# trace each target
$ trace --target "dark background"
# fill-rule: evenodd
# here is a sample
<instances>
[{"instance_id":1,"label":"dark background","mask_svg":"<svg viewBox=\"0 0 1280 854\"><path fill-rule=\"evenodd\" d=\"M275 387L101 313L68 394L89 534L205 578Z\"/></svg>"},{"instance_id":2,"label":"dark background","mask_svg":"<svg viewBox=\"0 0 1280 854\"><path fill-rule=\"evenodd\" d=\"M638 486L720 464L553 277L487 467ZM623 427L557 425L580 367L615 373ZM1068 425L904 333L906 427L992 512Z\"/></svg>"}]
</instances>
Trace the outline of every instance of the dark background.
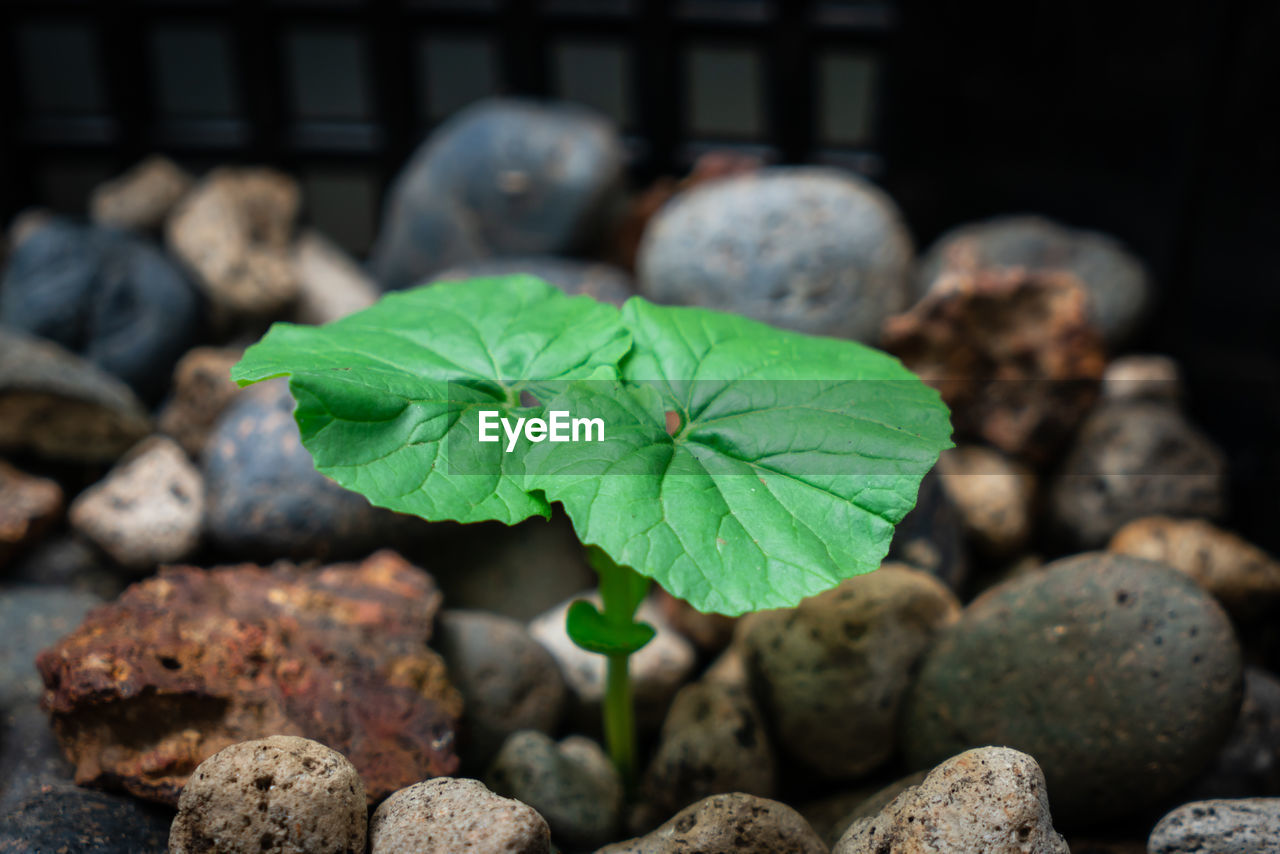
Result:
<instances>
[{"instance_id":1,"label":"dark background","mask_svg":"<svg viewBox=\"0 0 1280 854\"><path fill-rule=\"evenodd\" d=\"M559 96L584 101L615 117L628 139L637 187L658 174L679 174L703 149L735 146L778 162L830 162L863 171L894 194L922 247L955 224L1003 213L1033 212L1116 235L1148 263L1161 298L1136 348L1175 355L1189 377L1191 414L1230 454L1233 473L1233 526L1271 550L1280 552L1280 346L1280 51L1280 4L1263 0L1149 3L1075 2L958 3L772 0L0 0L0 212L6 221L29 204L82 214L90 187L157 150L196 170L223 162L268 163L299 175L312 221L357 255L369 248L384 187L430 127L471 99L497 93Z\"/></svg>"}]
</instances>

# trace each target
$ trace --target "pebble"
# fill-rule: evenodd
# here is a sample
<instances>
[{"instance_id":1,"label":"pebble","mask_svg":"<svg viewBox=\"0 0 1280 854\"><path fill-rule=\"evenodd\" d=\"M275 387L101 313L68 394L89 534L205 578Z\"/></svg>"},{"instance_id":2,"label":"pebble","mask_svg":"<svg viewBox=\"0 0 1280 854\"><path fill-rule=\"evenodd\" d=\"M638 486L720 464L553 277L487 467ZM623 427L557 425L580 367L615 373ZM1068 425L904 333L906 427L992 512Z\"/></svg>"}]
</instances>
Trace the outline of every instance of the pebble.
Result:
<instances>
[{"instance_id":1,"label":"pebble","mask_svg":"<svg viewBox=\"0 0 1280 854\"><path fill-rule=\"evenodd\" d=\"M384 288L402 288L420 283L442 270L489 257L572 254L589 250L599 243L613 211L620 206L626 153L615 128L600 116L577 104L501 98L484 100L466 108L437 128L415 153L394 181L371 259L371 269Z\"/></svg>"},{"instance_id":2,"label":"pebble","mask_svg":"<svg viewBox=\"0 0 1280 854\"><path fill-rule=\"evenodd\" d=\"M553 657L529 635L521 621L481 611L447 610L439 618L434 646L448 665L451 680L465 698L461 726L464 733L464 746L460 753L465 768L484 770L510 734L526 729L552 734L562 718L567 688Z\"/></svg>"},{"instance_id":3,"label":"pebble","mask_svg":"<svg viewBox=\"0 0 1280 854\"><path fill-rule=\"evenodd\" d=\"M943 485L939 474L936 469L925 476L920 485L915 506L895 528L888 559L905 564L935 576L955 592L965 588L969 575L969 561L965 545L960 510Z\"/></svg>"},{"instance_id":4,"label":"pebble","mask_svg":"<svg viewBox=\"0 0 1280 854\"><path fill-rule=\"evenodd\" d=\"M673 596L660 587L655 587L653 594L659 611L667 622L694 645L701 656L713 657L721 652L730 644L738 618L698 611L686 601Z\"/></svg>"},{"instance_id":5,"label":"pebble","mask_svg":"<svg viewBox=\"0 0 1280 854\"><path fill-rule=\"evenodd\" d=\"M900 565L888 564L874 572L847 580L828 592L806 599L796 608L755 613L742 619L736 642L741 646L752 688L788 759L829 778L854 778L868 773L889 759L897 740L897 724L915 665L939 631L958 619L961 608L953 593L934 577Z\"/></svg>"},{"instance_id":6,"label":"pebble","mask_svg":"<svg viewBox=\"0 0 1280 854\"><path fill-rule=\"evenodd\" d=\"M91 220L101 225L142 231L159 229L171 210L193 185L193 177L167 157L152 154L120 176L97 186L91 195L89 204Z\"/></svg>"},{"instance_id":7,"label":"pebble","mask_svg":"<svg viewBox=\"0 0 1280 854\"><path fill-rule=\"evenodd\" d=\"M296 851L311 854L349 854L365 850L367 821L365 788L354 766L341 754L317 742L294 736L279 735L230 745L199 764L183 789L169 839L169 854L202 854L211 850L224 854L260 854L267 851Z\"/></svg>"},{"instance_id":8,"label":"pebble","mask_svg":"<svg viewBox=\"0 0 1280 854\"><path fill-rule=\"evenodd\" d=\"M649 221L637 256L639 292L658 303L701 306L738 313L773 325L808 333L876 342L883 320L908 306L913 243L896 205L882 190L854 174L825 167L770 167L703 183L675 196Z\"/></svg>"},{"instance_id":9,"label":"pebble","mask_svg":"<svg viewBox=\"0 0 1280 854\"><path fill-rule=\"evenodd\" d=\"M571 736L558 743L542 732L523 731L511 735L502 746L485 777L485 782L494 792L528 804L545 818L557 843L570 848L595 848L615 838L623 807L623 785L616 769L597 743L582 736Z\"/></svg>"},{"instance_id":10,"label":"pebble","mask_svg":"<svg viewBox=\"0 0 1280 854\"><path fill-rule=\"evenodd\" d=\"M1228 488L1225 455L1208 437L1192 426L1175 406L1147 402L1102 404L1085 420L1048 489L1048 507L1052 525L1060 536L1079 548L1100 548L1122 525L1145 516L1164 515L1180 517L1216 518L1225 512Z\"/></svg>"},{"instance_id":11,"label":"pebble","mask_svg":"<svg viewBox=\"0 0 1280 854\"><path fill-rule=\"evenodd\" d=\"M193 459L199 459L204 450L209 434L220 415L241 390L230 378L230 370L242 357L244 351L238 348L196 347L187 352L175 367L171 384L171 393L157 417L157 427L159 431L175 439Z\"/></svg>"},{"instance_id":12,"label":"pebble","mask_svg":"<svg viewBox=\"0 0 1280 854\"><path fill-rule=\"evenodd\" d=\"M921 784L928 775L928 770L914 773L884 786L870 786L831 796L801 809L806 818L830 845L834 846L853 824L862 819L875 817L904 791Z\"/></svg>"},{"instance_id":13,"label":"pebble","mask_svg":"<svg viewBox=\"0 0 1280 854\"><path fill-rule=\"evenodd\" d=\"M1105 401L1144 401L1180 404L1184 395L1183 382L1180 369L1171 357L1160 355L1133 354L1116 358L1108 364L1102 380L1102 394Z\"/></svg>"},{"instance_id":14,"label":"pebble","mask_svg":"<svg viewBox=\"0 0 1280 854\"><path fill-rule=\"evenodd\" d=\"M331 241L313 229L304 229L292 247L292 258L296 271L298 290L293 316L296 322L308 324L325 324L370 306L378 297L379 291L373 280L356 261Z\"/></svg>"},{"instance_id":15,"label":"pebble","mask_svg":"<svg viewBox=\"0 0 1280 854\"><path fill-rule=\"evenodd\" d=\"M1241 653L1230 621L1219 605L1184 575L1160 564L1106 553L1089 553L1051 563L1040 572L993 587L968 606L958 623L942 635L925 656L899 727L901 741L909 767L925 768L970 747L1001 743L1033 755L1045 772L1058 820L1065 825L1087 825L1134 813L1178 790L1209 765L1237 719L1242 681Z\"/></svg>"},{"instance_id":16,"label":"pebble","mask_svg":"<svg viewBox=\"0 0 1280 854\"><path fill-rule=\"evenodd\" d=\"M879 854L890 851L908 851L923 854L1070 854L1066 841L1054 830L1044 776L1033 757L1005 747L987 747L967 751L935 767L919 785L906 788L875 816L856 821L833 847L832 854Z\"/></svg>"},{"instance_id":17,"label":"pebble","mask_svg":"<svg viewBox=\"0 0 1280 854\"><path fill-rule=\"evenodd\" d=\"M18 554L40 540L62 512L64 498L62 489L56 481L25 473L0 459L0 568L4 567Z\"/></svg>"},{"instance_id":18,"label":"pebble","mask_svg":"<svg viewBox=\"0 0 1280 854\"><path fill-rule=\"evenodd\" d=\"M158 435L141 443L100 482L83 491L72 504L68 515L72 529L99 547L119 565L134 571L151 571L157 564L178 562L188 558L199 545L204 512L204 483L200 474L181 447L170 439Z\"/></svg>"},{"instance_id":19,"label":"pebble","mask_svg":"<svg viewBox=\"0 0 1280 854\"><path fill-rule=\"evenodd\" d=\"M370 854L511 854L548 854L551 850L549 829L545 820L529 805L495 795L477 780L444 777L422 782L396 792L380 805L370 820Z\"/></svg>"},{"instance_id":20,"label":"pebble","mask_svg":"<svg viewBox=\"0 0 1280 854\"><path fill-rule=\"evenodd\" d=\"M1148 854L1257 854L1273 854L1280 851L1280 798L1244 798L1236 800L1208 800L1184 804L1163 817L1152 831L1147 847Z\"/></svg>"},{"instance_id":21,"label":"pebble","mask_svg":"<svg viewBox=\"0 0 1280 854\"><path fill-rule=\"evenodd\" d=\"M655 830L642 837L609 845L598 850L597 854L742 854L830 854L827 847L799 813L783 803L742 793L731 793L708 797L684 809Z\"/></svg>"},{"instance_id":22,"label":"pebble","mask_svg":"<svg viewBox=\"0 0 1280 854\"><path fill-rule=\"evenodd\" d=\"M635 292L631 277L622 269L603 263L551 256L529 256L531 257L486 259L456 266L435 275L431 281L438 282L527 273L548 282L571 296L586 295L600 301L620 306Z\"/></svg>"},{"instance_id":23,"label":"pebble","mask_svg":"<svg viewBox=\"0 0 1280 854\"><path fill-rule=\"evenodd\" d=\"M1005 557L1017 554L1028 543L1034 523L1034 503L1037 487L1035 475L1030 469L990 448L974 445L964 445L943 452L939 459L938 470L943 487L958 509L966 536L988 556Z\"/></svg>"},{"instance_id":24,"label":"pebble","mask_svg":"<svg viewBox=\"0 0 1280 854\"><path fill-rule=\"evenodd\" d=\"M6 570L5 580L12 585L59 587L90 592L105 600L114 598L125 588L126 580L111 563L94 547L67 531L60 531L39 542L14 560Z\"/></svg>"},{"instance_id":25,"label":"pebble","mask_svg":"<svg viewBox=\"0 0 1280 854\"><path fill-rule=\"evenodd\" d=\"M43 692L43 686L35 665L36 656L44 648L50 646L75 629L90 609L100 604L102 599L91 593L57 587L16 587L0 590L0 626L4 627L5 642L0 645L0 710L23 702L33 706Z\"/></svg>"}]
</instances>

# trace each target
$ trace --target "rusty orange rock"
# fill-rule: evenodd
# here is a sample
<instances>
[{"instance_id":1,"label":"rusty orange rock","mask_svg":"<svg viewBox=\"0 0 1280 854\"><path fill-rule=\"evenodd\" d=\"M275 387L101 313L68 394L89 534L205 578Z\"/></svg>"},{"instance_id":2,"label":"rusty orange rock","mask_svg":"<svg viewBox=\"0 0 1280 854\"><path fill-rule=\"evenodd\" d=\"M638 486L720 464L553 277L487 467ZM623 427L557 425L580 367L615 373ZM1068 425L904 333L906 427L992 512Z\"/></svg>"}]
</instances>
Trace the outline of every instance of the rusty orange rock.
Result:
<instances>
[{"instance_id":1,"label":"rusty orange rock","mask_svg":"<svg viewBox=\"0 0 1280 854\"><path fill-rule=\"evenodd\" d=\"M427 645L442 598L430 576L387 550L356 564L338 564L313 571L284 563L268 568L245 565L208 570L174 566L126 590L117 601L93 610L77 630L37 658L46 689L43 704L81 785L123 789L140 797L174 805L188 776L201 761L231 744L276 734L312 738L346 755L361 773L371 804L414 781L455 772L454 734L463 701L447 678L444 662Z\"/></svg>"}]
</instances>

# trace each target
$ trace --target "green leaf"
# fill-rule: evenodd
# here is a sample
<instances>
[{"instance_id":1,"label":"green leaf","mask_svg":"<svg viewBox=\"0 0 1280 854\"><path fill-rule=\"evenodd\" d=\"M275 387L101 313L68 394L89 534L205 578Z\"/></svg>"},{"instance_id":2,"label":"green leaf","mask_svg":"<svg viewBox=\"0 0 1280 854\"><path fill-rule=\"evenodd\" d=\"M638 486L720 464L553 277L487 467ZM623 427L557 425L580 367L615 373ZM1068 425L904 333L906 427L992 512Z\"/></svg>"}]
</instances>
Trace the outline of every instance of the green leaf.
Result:
<instances>
[{"instance_id":1,"label":"green leaf","mask_svg":"<svg viewBox=\"0 0 1280 854\"><path fill-rule=\"evenodd\" d=\"M891 357L853 342L811 337L779 330L735 316L698 309L658 307L637 298L626 303L622 318L634 336L634 347L622 364L622 382L575 382L564 389L546 407L602 417L608 426L604 443L540 444L527 452L525 486L563 503L582 542L598 546L618 563L636 569L702 611L737 615L752 610L791 606L851 576L877 569L888 549L895 525L914 505L920 481L950 442L949 415L939 396ZM675 436L668 432L668 412L677 414Z\"/></svg>"},{"instance_id":2,"label":"green leaf","mask_svg":"<svg viewBox=\"0 0 1280 854\"><path fill-rule=\"evenodd\" d=\"M433 285L386 296L369 308L320 328L276 323L233 369L232 376L241 385L289 375L302 440L320 472L378 505L432 520L482 521L492 519L512 524L533 515L549 515L549 506L543 495L526 493L520 482L525 441L514 453L506 453L506 441L480 443L476 435L478 410L492 409L512 418L542 411L519 406L522 392L548 396L565 381L589 377L603 368L608 376L630 347L630 336L620 324L618 310L585 297L572 298L528 275Z\"/></svg>"},{"instance_id":3,"label":"green leaf","mask_svg":"<svg viewBox=\"0 0 1280 854\"><path fill-rule=\"evenodd\" d=\"M581 599L573 602L567 612L566 628L570 639L579 647L589 652L604 654L632 654L647 644L657 634L653 627L645 623L627 621L614 623L608 620L593 603Z\"/></svg>"}]
</instances>

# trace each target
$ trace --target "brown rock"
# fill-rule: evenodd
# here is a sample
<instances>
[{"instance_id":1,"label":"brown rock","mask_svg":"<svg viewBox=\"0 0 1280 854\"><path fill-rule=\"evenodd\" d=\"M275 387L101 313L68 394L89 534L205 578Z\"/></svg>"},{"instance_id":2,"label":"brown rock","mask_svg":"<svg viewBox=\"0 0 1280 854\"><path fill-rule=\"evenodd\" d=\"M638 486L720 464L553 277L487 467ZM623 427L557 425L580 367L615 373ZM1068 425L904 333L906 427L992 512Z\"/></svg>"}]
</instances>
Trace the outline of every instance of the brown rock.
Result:
<instances>
[{"instance_id":1,"label":"brown rock","mask_svg":"<svg viewBox=\"0 0 1280 854\"><path fill-rule=\"evenodd\" d=\"M156 229L160 227L172 208L191 187L193 180L190 174L163 155L151 155L120 176L95 188L90 200L90 216L97 224L139 230Z\"/></svg>"},{"instance_id":2,"label":"brown rock","mask_svg":"<svg viewBox=\"0 0 1280 854\"><path fill-rule=\"evenodd\" d=\"M371 277L347 254L318 232L309 229L302 232L294 245L292 255L296 270L299 289L294 315L296 322L311 324L324 324L370 306L380 294Z\"/></svg>"},{"instance_id":3,"label":"brown rock","mask_svg":"<svg viewBox=\"0 0 1280 854\"><path fill-rule=\"evenodd\" d=\"M601 848L595 854L781 854L828 854L828 849L817 834L793 808L779 802L740 793L713 796L693 804L647 835Z\"/></svg>"},{"instance_id":4,"label":"brown rock","mask_svg":"<svg viewBox=\"0 0 1280 854\"><path fill-rule=\"evenodd\" d=\"M1033 504L1036 492L1036 480L1033 471L984 446L970 445L944 451L939 460L938 471L942 485L959 511L965 534L979 547L992 556L1008 556L1016 553L1028 542L1034 521Z\"/></svg>"},{"instance_id":5,"label":"brown rock","mask_svg":"<svg viewBox=\"0 0 1280 854\"><path fill-rule=\"evenodd\" d=\"M177 364L174 371L171 396L158 416L159 431L175 438L193 459L202 453L208 437L218 417L240 390L230 377L230 369L242 358L243 352L240 348L197 347L187 352Z\"/></svg>"},{"instance_id":6,"label":"brown rock","mask_svg":"<svg viewBox=\"0 0 1280 854\"><path fill-rule=\"evenodd\" d=\"M53 480L27 474L0 460L0 567L5 566L11 558L23 549L40 539L62 511L64 498L61 487Z\"/></svg>"},{"instance_id":7,"label":"brown rock","mask_svg":"<svg viewBox=\"0 0 1280 854\"><path fill-rule=\"evenodd\" d=\"M1240 618L1251 619L1270 614L1280 601L1280 561L1237 536L1201 519L1177 519L1155 516L1134 521L1121 528L1111 539L1109 551L1161 562L1189 575L1201 587L1212 594L1233 614Z\"/></svg>"},{"instance_id":8,"label":"brown rock","mask_svg":"<svg viewBox=\"0 0 1280 854\"><path fill-rule=\"evenodd\" d=\"M732 638L738 619L719 614L699 612L688 603L671 595L655 585L654 599L659 611L671 627L691 641L701 654L714 655L725 649Z\"/></svg>"},{"instance_id":9,"label":"brown rock","mask_svg":"<svg viewBox=\"0 0 1280 854\"><path fill-rule=\"evenodd\" d=\"M495 795L478 781L469 779L440 778L416 784L395 793L380 805L370 820L369 846L371 854L454 854L461 851L470 854L547 854L551 849L549 829L545 820L532 808L518 801Z\"/></svg>"},{"instance_id":10,"label":"brown rock","mask_svg":"<svg viewBox=\"0 0 1280 854\"><path fill-rule=\"evenodd\" d=\"M1014 456L1036 462L1047 462L1092 406L1105 365L1102 337L1090 323L1088 295L1071 273L1012 268L949 275L907 313L889 319L884 325L884 346L940 392L952 411L954 425L961 438L978 439Z\"/></svg>"},{"instance_id":11,"label":"brown rock","mask_svg":"<svg viewBox=\"0 0 1280 854\"><path fill-rule=\"evenodd\" d=\"M462 700L446 679L444 663L426 646L441 599L430 576L385 550L358 564L342 564L311 571L281 563L270 569L247 565L210 570L178 566L128 588L116 602L93 611L76 632L41 654L37 662L46 687L43 703L81 784L122 788L138 796L172 804L197 764L228 745L273 734L300 735L321 742L351 758L363 778L372 802L425 777L451 773L457 766L452 739Z\"/></svg>"}]
</instances>

